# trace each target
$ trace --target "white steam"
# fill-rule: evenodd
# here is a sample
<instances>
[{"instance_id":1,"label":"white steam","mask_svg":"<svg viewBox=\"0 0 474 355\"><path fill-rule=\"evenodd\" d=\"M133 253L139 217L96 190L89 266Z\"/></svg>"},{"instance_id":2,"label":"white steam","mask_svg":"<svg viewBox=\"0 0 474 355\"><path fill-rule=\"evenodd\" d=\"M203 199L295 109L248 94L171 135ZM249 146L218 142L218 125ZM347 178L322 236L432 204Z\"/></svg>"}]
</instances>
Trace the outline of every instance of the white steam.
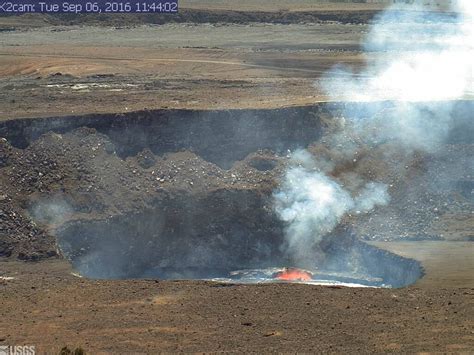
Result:
<instances>
[{"instance_id":1,"label":"white steam","mask_svg":"<svg viewBox=\"0 0 474 355\"><path fill-rule=\"evenodd\" d=\"M436 12L418 11L424 9L417 6L400 14L389 9L381 14L372 26L364 44L366 52L377 52L375 58L369 53L369 65L360 73L354 74L350 68L340 66L330 71L322 82L322 87L326 94L334 100L374 102L388 100L394 103L393 109L381 113L380 117L362 117L349 110L345 114L353 130L362 138L368 140L367 132L375 133L377 142L396 139L405 148L415 150L434 151L446 137L452 122L451 111L455 100L474 94L474 8L472 0L460 0L451 8L459 15L453 18ZM442 107L432 104L444 100Z\"/></svg>"},{"instance_id":2,"label":"white steam","mask_svg":"<svg viewBox=\"0 0 474 355\"><path fill-rule=\"evenodd\" d=\"M329 80L324 88L329 95L340 94L340 98L347 101L371 101L390 100L408 102L451 100L460 98L466 93L473 91L474 37L474 8L472 0L462 0L452 9L461 15L443 23L439 13L414 11L407 11L400 14L390 10L385 11L372 26L364 44L366 52L383 52L387 55L378 55L358 76L352 75L350 69L340 67L328 73ZM332 80L336 71L338 75L338 80ZM410 10L424 10L418 7Z\"/></svg>"},{"instance_id":3,"label":"white steam","mask_svg":"<svg viewBox=\"0 0 474 355\"><path fill-rule=\"evenodd\" d=\"M326 175L318 169L317 163L307 151L299 150L292 155L292 167L287 171L280 189L274 195L277 213L283 221L287 223L286 238L289 255L301 259L311 256L312 248L320 242L323 236L331 232L340 222L344 215L351 211L358 213L371 211L377 205L384 205L388 203L389 199L386 185L371 182L365 185L355 197L334 179Z\"/></svg>"},{"instance_id":4,"label":"white steam","mask_svg":"<svg viewBox=\"0 0 474 355\"><path fill-rule=\"evenodd\" d=\"M329 138L332 149L336 149L346 159L356 156L356 147L348 137L356 137L357 141L368 146L388 141L396 142L400 148L407 150L435 151L450 132L452 101L473 93L474 34L474 0L460 0L454 9L460 16L450 18L439 13L422 11L393 12L391 8L382 13L374 23L364 45L366 52L378 52L361 73L354 73L350 68L339 66L328 72L323 81L323 90L334 100L376 102L390 100L392 104L389 109L380 110L378 114L358 112L353 105L348 105L341 120L343 127ZM292 155L292 162L279 189L274 195L277 215L287 224L286 238L290 255L300 261L308 256L310 248L318 245L322 238L333 230L348 213L368 213L377 206L388 204L389 197L386 185L375 182L360 183L361 177L353 176L350 190L328 175L336 162L319 161L306 151L299 151ZM411 10L424 10L418 7Z\"/></svg>"},{"instance_id":5,"label":"white steam","mask_svg":"<svg viewBox=\"0 0 474 355\"><path fill-rule=\"evenodd\" d=\"M53 196L48 198L37 201L31 208L30 212L35 220L41 223L43 223L49 226L54 225L58 225L62 223L73 213L73 209L66 200L59 196Z\"/></svg>"}]
</instances>

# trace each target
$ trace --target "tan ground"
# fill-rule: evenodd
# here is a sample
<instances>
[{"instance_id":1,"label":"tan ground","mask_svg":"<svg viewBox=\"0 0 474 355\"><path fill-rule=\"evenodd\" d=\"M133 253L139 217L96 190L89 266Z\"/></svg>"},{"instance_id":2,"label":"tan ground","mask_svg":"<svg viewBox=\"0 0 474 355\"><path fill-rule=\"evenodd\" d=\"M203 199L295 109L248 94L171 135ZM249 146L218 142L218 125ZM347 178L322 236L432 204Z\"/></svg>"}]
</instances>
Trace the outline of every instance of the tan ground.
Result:
<instances>
[{"instance_id":1,"label":"tan ground","mask_svg":"<svg viewBox=\"0 0 474 355\"><path fill-rule=\"evenodd\" d=\"M361 26L352 26L354 30L349 37L342 25L319 26L285 25L230 25L222 26L169 24L161 27L149 26L127 29L81 28L67 28L59 32L52 32L51 28L43 28L33 32L19 32L0 34L3 39L0 49L0 84L3 89L0 93L0 118L39 116L101 112L118 112L165 107L174 108L219 108L274 107L310 104L327 98L312 84L337 62L360 66L366 58L356 52L335 52L330 48L357 47L361 34ZM235 40L235 30L243 33L240 40ZM99 80L93 75L110 75ZM60 72L64 77L51 76ZM287 47L297 48L286 52ZM278 39L267 42L270 37Z\"/></svg>"},{"instance_id":2,"label":"tan ground","mask_svg":"<svg viewBox=\"0 0 474 355\"><path fill-rule=\"evenodd\" d=\"M285 0L261 0L257 1L251 0L240 0L237 5L235 1L223 0L180 0L180 8L203 9L208 9L252 11L319 11L323 10L340 11L369 10L379 10L384 8L388 5L381 3L342 3L313 0L299 0L295 1Z\"/></svg>"},{"instance_id":3,"label":"tan ground","mask_svg":"<svg viewBox=\"0 0 474 355\"><path fill-rule=\"evenodd\" d=\"M468 284L460 286L461 279L470 275L447 279L440 289L440 283L420 282L419 286L396 290L336 288L288 284L246 285L227 285L204 282L160 282L152 280L122 281L91 281L72 276L69 266L65 262L52 261L33 264L9 262L0 264L1 274L15 279L0 282L0 344L35 345L40 352L57 353L64 345L70 348L81 347L88 353L155 353L163 351L206 352L276 352L386 353L470 353L474 348L473 320L474 314L472 304L474 293L472 274ZM467 259L472 253L472 247L455 256ZM439 271L443 273L443 265L434 268L432 263L430 279Z\"/></svg>"},{"instance_id":4,"label":"tan ground","mask_svg":"<svg viewBox=\"0 0 474 355\"><path fill-rule=\"evenodd\" d=\"M366 3L360 3L347 1L303 0L239 0L237 5L235 1L229 0L180 0L180 8L212 9L252 11L345 11L381 10L388 6L388 1L384 0L373 0ZM440 0L436 1L424 1L424 3L429 5L434 9L444 9L453 1L447 0ZM403 9L405 5L401 0L396 6Z\"/></svg>"},{"instance_id":5,"label":"tan ground","mask_svg":"<svg viewBox=\"0 0 474 355\"><path fill-rule=\"evenodd\" d=\"M415 259L420 261L425 269L426 275L414 285L423 288L443 288L447 287L474 288L474 244L470 242L428 241L418 241L416 242L372 242L371 244L383 249L388 250L402 256Z\"/></svg>"}]
</instances>

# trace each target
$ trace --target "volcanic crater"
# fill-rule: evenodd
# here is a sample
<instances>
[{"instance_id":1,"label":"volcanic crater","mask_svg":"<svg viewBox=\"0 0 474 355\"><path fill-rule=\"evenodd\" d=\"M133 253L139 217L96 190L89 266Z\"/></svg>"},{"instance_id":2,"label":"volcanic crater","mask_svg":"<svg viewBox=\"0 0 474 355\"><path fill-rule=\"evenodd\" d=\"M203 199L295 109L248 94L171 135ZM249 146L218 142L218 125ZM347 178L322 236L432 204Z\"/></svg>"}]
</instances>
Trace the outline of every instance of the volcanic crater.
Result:
<instances>
[{"instance_id":1,"label":"volcanic crater","mask_svg":"<svg viewBox=\"0 0 474 355\"><path fill-rule=\"evenodd\" d=\"M0 125L0 160L6 190L1 199L4 226L0 255L7 257L34 260L57 256L67 258L84 277L104 279L151 278L227 278L235 270L281 267L311 268L318 280L349 282L371 286L402 287L413 283L424 274L419 262L381 250L363 241L362 228L368 217L347 217L337 229L325 237L316 250L314 261L309 265L293 259L285 252L285 225L275 214L272 197L288 164L288 153L302 147L318 152L332 120L347 105L355 105L362 116L381 109L379 105L345 103L280 109L208 111L184 110L163 110L116 114L6 121ZM374 162L373 150L360 158L361 169ZM457 109L459 116L469 114L469 107L460 103ZM458 132L457 143L470 138L465 131ZM393 189L403 189L404 183L399 181ZM372 231L372 239L378 232ZM23 230L16 228L21 223Z\"/></svg>"}]
</instances>

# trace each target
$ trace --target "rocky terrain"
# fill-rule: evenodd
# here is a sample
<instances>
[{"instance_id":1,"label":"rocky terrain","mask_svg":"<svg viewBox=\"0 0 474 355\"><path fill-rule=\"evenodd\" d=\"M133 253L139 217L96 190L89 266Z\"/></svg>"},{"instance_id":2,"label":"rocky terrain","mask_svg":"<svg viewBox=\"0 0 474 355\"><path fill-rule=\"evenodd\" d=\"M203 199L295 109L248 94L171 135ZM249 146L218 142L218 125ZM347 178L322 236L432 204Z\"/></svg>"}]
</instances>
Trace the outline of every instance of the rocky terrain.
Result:
<instances>
[{"instance_id":1,"label":"rocky terrain","mask_svg":"<svg viewBox=\"0 0 474 355\"><path fill-rule=\"evenodd\" d=\"M225 221L231 215L237 228L248 228L247 234L261 226L264 234L273 235L282 228L274 214L272 196L288 165L291 150L301 147L304 142L315 157L324 158L337 164L333 174L344 184L351 185L349 171L364 178L385 183L390 187L391 203L370 214L348 215L344 223L352 228L361 239L378 241L397 240L472 240L471 210L471 171L472 149L469 143L448 144L434 154L408 154L389 144L382 144L372 148L360 146L356 159L350 161L331 147L325 132L331 131L333 123L327 116L338 107L320 105L312 108L290 110L290 116L284 111L261 111L262 118L254 117L258 112L237 111L230 115L223 113L184 115L181 119L148 121L160 113L136 117L132 114L115 123L99 116L83 122L90 127L71 128L66 131L59 125L55 132L48 131L47 120L34 123L24 132L18 125L18 133L9 135L16 147L4 138L1 145L3 222L2 255L24 259L34 259L55 255L54 233L59 226L70 220L98 220L139 213L160 206L171 211L167 218L192 218L192 228L203 234L231 236L233 227ZM301 129L286 130L291 124L291 115L299 115ZM444 222L456 215L455 231ZM390 150L391 160L383 159ZM188 131L178 131L186 126ZM179 233L189 233L181 228ZM206 224L199 227L201 220Z\"/></svg>"},{"instance_id":2,"label":"rocky terrain","mask_svg":"<svg viewBox=\"0 0 474 355\"><path fill-rule=\"evenodd\" d=\"M341 288L288 284L245 285L184 281L129 280L125 281L97 281L77 278L70 274L70 268L66 263L44 262L31 267L28 263L0 263L2 272L16 278L1 283L0 313L2 317L0 324L2 344L35 344L38 351L57 353L66 346L70 349L81 348L87 353L105 352L109 353L126 352L152 353L161 352L254 352L287 351L348 353L414 353L421 352L470 353L473 347L472 321L473 315L472 304L474 289L470 288L407 288L394 290L382 289Z\"/></svg>"}]
</instances>

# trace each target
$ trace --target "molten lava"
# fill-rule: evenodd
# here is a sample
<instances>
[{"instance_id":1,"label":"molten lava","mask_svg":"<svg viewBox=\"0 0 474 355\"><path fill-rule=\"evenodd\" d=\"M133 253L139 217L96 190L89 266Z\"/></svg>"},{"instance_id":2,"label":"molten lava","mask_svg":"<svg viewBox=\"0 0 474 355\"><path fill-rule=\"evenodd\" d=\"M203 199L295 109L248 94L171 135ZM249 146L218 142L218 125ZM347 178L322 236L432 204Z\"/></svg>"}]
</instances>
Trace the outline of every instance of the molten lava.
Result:
<instances>
[{"instance_id":1,"label":"molten lava","mask_svg":"<svg viewBox=\"0 0 474 355\"><path fill-rule=\"evenodd\" d=\"M280 271L274 274L273 273L273 278L284 281L308 281L312 280L313 276L311 272L295 268L286 268L282 271Z\"/></svg>"}]
</instances>

